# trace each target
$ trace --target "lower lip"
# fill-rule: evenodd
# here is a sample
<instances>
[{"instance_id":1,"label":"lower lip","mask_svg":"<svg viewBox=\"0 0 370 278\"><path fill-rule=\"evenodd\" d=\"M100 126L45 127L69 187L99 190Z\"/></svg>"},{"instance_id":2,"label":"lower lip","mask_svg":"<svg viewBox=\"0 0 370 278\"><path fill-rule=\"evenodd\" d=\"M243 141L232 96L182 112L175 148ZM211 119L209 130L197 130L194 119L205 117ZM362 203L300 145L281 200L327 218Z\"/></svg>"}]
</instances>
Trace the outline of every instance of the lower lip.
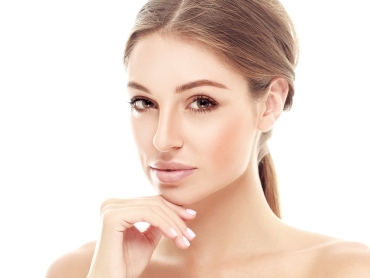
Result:
<instances>
[{"instance_id":1,"label":"lower lip","mask_svg":"<svg viewBox=\"0 0 370 278\"><path fill-rule=\"evenodd\" d=\"M162 183L176 183L192 174L195 170L196 169L187 169L171 171L160 170L152 168L151 167L152 172L157 179Z\"/></svg>"}]
</instances>

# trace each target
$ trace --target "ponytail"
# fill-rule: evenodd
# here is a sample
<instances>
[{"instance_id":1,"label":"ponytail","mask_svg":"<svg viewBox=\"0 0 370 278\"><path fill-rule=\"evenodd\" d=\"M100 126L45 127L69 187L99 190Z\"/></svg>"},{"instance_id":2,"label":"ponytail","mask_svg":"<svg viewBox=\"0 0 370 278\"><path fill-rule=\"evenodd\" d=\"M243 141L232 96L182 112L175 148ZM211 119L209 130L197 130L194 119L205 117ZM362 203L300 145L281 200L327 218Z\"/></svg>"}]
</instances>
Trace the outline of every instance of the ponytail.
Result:
<instances>
[{"instance_id":1,"label":"ponytail","mask_svg":"<svg viewBox=\"0 0 370 278\"><path fill-rule=\"evenodd\" d=\"M262 133L259 142L259 148L258 159L259 163L258 165L259 175L261 182L263 191L266 199L271 209L277 217L281 218L280 201L279 202L278 184L277 177L274 164L270 153L267 145L267 141L271 136L273 130L267 131L269 132Z\"/></svg>"}]
</instances>

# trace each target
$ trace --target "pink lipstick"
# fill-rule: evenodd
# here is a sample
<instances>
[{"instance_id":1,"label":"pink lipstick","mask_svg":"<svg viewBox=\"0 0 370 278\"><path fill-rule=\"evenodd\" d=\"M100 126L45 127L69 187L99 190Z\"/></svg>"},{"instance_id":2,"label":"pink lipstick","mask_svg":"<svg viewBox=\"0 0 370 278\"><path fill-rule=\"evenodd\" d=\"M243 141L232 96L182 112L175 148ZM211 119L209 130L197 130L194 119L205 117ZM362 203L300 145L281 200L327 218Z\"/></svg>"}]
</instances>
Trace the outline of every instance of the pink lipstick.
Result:
<instances>
[{"instance_id":1,"label":"pink lipstick","mask_svg":"<svg viewBox=\"0 0 370 278\"><path fill-rule=\"evenodd\" d=\"M157 163L150 165L151 171L153 175L157 178L159 182L164 183L176 183L192 174L196 169L197 168L193 167L179 163L175 162L157 162Z\"/></svg>"}]
</instances>

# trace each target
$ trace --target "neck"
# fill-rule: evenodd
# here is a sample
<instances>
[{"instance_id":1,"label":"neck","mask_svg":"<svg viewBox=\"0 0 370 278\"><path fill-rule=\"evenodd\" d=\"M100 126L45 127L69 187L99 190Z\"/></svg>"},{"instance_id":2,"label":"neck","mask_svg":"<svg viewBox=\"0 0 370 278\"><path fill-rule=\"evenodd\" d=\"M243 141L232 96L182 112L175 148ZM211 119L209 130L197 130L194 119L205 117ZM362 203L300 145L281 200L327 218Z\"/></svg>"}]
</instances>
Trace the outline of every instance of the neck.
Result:
<instances>
[{"instance_id":1,"label":"neck","mask_svg":"<svg viewBox=\"0 0 370 278\"><path fill-rule=\"evenodd\" d=\"M188 227L192 229L197 235L195 239L191 242L191 246L185 250L181 250L175 247L172 241L162 237L155 253L161 258L167 261L173 261L173 258L180 258L182 263L188 265L217 264L226 258L232 260L234 255L243 253L243 257L247 256L252 257L270 252L272 248L276 247L276 233L270 233L283 225L281 221L273 214L266 201L258 175L257 169L247 169L245 173L231 184L203 200L188 207L197 211L197 216L194 220L187 222Z\"/></svg>"}]
</instances>

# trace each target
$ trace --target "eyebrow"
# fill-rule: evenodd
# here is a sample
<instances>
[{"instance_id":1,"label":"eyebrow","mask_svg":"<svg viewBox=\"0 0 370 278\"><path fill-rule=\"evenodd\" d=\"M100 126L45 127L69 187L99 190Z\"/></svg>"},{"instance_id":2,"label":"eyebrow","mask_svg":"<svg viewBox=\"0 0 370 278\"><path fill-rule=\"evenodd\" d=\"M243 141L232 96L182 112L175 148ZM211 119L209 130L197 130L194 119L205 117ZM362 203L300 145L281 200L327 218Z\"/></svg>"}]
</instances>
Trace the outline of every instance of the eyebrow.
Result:
<instances>
[{"instance_id":1,"label":"eyebrow","mask_svg":"<svg viewBox=\"0 0 370 278\"><path fill-rule=\"evenodd\" d=\"M198 80L188 83L184 84L175 88L175 93L181 93L188 90L199 87L208 86L215 87L223 89L228 89L226 86L220 83L213 81L205 79L201 79L203 80ZM134 89L140 90L146 93L151 94L150 90L136 82L132 81L130 81L127 86Z\"/></svg>"}]
</instances>

